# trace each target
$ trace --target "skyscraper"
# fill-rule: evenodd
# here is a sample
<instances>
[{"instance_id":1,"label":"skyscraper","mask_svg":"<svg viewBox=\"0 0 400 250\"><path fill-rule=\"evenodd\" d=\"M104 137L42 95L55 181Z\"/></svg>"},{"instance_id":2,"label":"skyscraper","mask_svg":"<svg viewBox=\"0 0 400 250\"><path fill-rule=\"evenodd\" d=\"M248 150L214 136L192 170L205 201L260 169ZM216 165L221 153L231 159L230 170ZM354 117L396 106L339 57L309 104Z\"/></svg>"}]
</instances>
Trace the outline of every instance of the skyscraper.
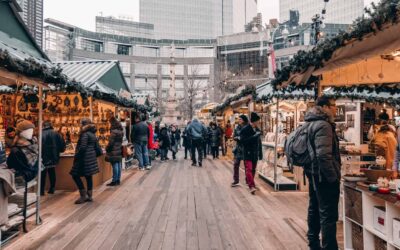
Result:
<instances>
[{"instance_id":1,"label":"skyscraper","mask_svg":"<svg viewBox=\"0 0 400 250\"><path fill-rule=\"evenodd\" d=\"M140 22L154 24L154 33L157 39L214 39L218 36L241 32L244 32L246 24L252 20L257 14L257 0L160 0L140 0Z\"/></svg>"},{"instance_id":2,"label":"skyscraper","mask_svg":"<svg viewBox=\"0 0 400 250\"><path fill-rule=\"evenodd\" d=\"M35 39L37 43L40 47L42 47L43 41L42 42L43 36L43 0L17 0L17 1L23 11L20 14L23 20L31 34Z\"/></svg>"},{"instance_id":3,"label":"skyscraper","mask_svg":"<svg viewBox=\"0 0 400 250\"><path fill-rule=\"evenodd\" d=\"M325 19L324 23L346 24L350 24L357 18L363 15L364 0L332 0L327 3ZM284 22L289 20L289 10L298 10L300 14L300 23L307 23L311 22L311 18L316 14L320 14L324 6L324 0L304 0L300 1L296 0L280 0L280 22Z\"/></svg>"}]
</instances>

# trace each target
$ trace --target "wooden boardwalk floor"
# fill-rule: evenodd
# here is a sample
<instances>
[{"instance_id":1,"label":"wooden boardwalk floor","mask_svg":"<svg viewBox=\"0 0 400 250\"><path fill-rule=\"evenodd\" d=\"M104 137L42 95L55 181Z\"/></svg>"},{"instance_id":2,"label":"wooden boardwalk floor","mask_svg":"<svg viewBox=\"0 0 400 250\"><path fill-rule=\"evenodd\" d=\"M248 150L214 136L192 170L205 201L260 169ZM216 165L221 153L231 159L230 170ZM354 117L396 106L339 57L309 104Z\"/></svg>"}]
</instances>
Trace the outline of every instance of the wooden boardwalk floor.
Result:
<instances>
[{"instance_id":1,"label":"wooden boardwalk floor","mask_svg":"<svg viewBox=\"0 0 400 250\"><path fill-rule=\"evenodd\" d=\"M182 159L163 163L155 162L151 171L141 172L131 170L125 173L122 185L118 187L102 187L96 190L94 202L75 206L73 202L77 197L77 193L59 194L43 204L42 215L44 221L42 225L31 229L29 233L21 236L5 249L125 249L291 249L307 249L306 238L306 223L307 193L293 192L273 193L261 180L257 180L261 190L253 197L243 183L241 187L231 188L232 174L232 167L230 162L222 160L204 160L203 168L191 167L190 161ZM244 175L241 171L241 180L244 184Z\"/></svg>"}]
</instances>

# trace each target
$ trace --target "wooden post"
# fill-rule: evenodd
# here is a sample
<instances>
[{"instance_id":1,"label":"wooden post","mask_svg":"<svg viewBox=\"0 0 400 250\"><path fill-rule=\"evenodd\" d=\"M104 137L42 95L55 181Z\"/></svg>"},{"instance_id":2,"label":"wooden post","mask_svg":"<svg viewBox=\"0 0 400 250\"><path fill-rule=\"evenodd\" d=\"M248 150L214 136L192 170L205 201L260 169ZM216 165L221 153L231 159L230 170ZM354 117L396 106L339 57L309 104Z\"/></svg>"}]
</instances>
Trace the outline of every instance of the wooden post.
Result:
<instances>
[{"instance_id":1,"label":"wooden post","mask_svg":"<svg viewBox=\"0 0 400 250\"><path fill-rule=\"evenodd\" d=\"M93 98L91 95L89 99L90 105L90 118L92 122L94 122L93 119Z\"/></svg>"},{"instance_id":2,"label":"wooden post","mask_svg":"<svg viewBox=\"0 0 400 250\"><path fill-rule=\"evenodd\" d=\"M36 224L39 225L41 224L40 213L40 202L41 184L41 180L42 152L42 139L43 109L43 87L39 85L39 106L38 135L38 146L39 150L38 155L38 165L37 190L36 211Z\"/></svg>"},{"instance_id":3,"label":"wooden post","mask_svg":"<svg viewBox=\"0 0 400 250\"><path fill-rule=\"evenodd\" d=\"M274 160L274 190L277 191L278 191L277 180L277 167L278 153L277 148L278 150L278 129L279 125L278 121L279 117L279 99L277 99L276 106L276 126L275 137Z\"/></svg>"}]
</instances>

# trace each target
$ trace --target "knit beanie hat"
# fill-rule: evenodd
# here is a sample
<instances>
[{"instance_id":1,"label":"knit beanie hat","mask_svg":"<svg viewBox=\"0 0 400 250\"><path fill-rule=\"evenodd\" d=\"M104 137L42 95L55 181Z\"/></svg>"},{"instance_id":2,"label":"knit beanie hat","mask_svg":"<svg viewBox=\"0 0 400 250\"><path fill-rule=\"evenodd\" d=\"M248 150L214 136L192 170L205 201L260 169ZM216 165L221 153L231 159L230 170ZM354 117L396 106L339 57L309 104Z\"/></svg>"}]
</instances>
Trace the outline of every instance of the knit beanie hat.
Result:
<instances>
[{"instance_id":1,"label":"knit beanie hat","mask_svg":"<svg viewBox=\"0 0 400 250\"><path fill-rule=\"evenodd\" d=\"M35 127L33 123L27 120L23 119L18 121L17 120L16 129L17 133L19 133L26 130L30 129L34 129Z\"/></svg>"},{"instance_id":2,"label":"knit beanie hat","mask_svg":"<svg viewBox=\"0 0 400 250\"><path fill-rule=\"evenodd\" d=\"M85 126L92 123L91 119L89 118L82 118L81 121L81 125L84 126Z\"/></svg>"},{"instance_id":3,"label":"knit beanie hat","mask_svg":"<svg viewBox=\"0 0 400 250\"><path fill-rule=\"evenodd\" d=\"M252 111L250 119L252 123L255 122L259 121L260 119L260 117L257 113L253 112Z\"/></svg>"},{"instance_id":4,"label":"knit beanie hat","mask_svg":"<svg viewBox=\"0 0 400 250\"><path fill-rule=\"evenodd\" d=\"M250 122L249 121L247 116L243 114L238 117L240 118L246 123Z\"/></svg>"}]
</instances>

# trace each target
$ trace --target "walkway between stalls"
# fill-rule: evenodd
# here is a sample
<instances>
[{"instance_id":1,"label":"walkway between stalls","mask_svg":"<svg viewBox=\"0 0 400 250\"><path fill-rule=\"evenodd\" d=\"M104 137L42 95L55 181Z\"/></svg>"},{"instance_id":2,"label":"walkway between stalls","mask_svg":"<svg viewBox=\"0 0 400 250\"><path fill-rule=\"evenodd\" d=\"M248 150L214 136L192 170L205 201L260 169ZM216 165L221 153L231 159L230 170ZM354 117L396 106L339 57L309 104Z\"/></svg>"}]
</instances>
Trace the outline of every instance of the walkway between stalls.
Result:
<instances>
[{"instance_id":1,"label":"walkway between stalls","mask_svg":"<svg viewBox=\"0 0 400 250\"><path fill-rule=\"evenodd\" d=\"M291 192L274 193L261 180L257 180L261 190L253 197L245 186L231 188L232 170L230 162L222 160L213 161L208 159L204 161L203 168L191 167L190 161L184 160L179 154L179 161L155 162L152 170L147 172L128 171L122 185L116 188L102 187L95 192L94 202L81 205L73 205L78 194L72 193L58 196L44 203L42 213L44 223L14 241L5 249L160 249L306 249L306 221L307 193ZM244 182L244 173L242 172L240 181Z\"/></svg>"}]
</instances>

